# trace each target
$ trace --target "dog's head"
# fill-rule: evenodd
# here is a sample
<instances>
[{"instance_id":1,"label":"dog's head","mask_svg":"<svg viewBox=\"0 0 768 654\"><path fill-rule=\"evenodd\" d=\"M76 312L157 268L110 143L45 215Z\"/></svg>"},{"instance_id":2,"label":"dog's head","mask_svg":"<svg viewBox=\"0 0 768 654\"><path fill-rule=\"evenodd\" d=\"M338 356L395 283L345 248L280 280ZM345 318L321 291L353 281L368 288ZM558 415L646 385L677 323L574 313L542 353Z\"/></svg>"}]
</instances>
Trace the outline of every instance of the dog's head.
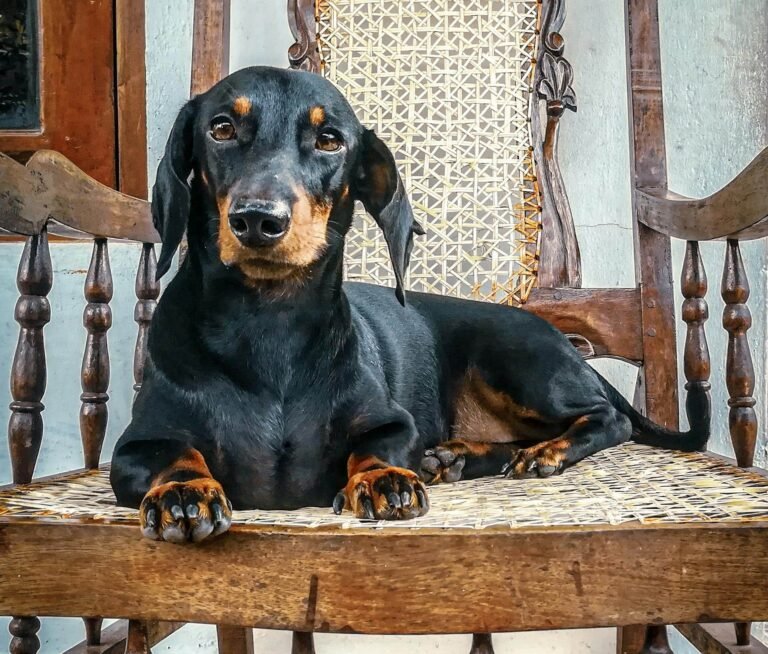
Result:
<instances>
[{"instance_id":1,"label":"dog's head","mask_svg":"<svg viewBox=\"0 0 768 654\"><path fill-rule=\"evenodd\" d=\"M354 201L359 199L384 232L396 278L398 298L403 301L402 281L409 259L413 233L423 233L414 217L391 152L373 132L362 127L344 98L330 82L315 74L256 66L236 72L185 105L172 128L153 191L153 219L163 241L157 274L165 274L186 229L190 231L190 249L198 237L208 244L215 243L221 263L240 272L251 286L283 280L287 285L304 277L332 246L340 246L351 222Z\"/></svg>"}]
</instances>

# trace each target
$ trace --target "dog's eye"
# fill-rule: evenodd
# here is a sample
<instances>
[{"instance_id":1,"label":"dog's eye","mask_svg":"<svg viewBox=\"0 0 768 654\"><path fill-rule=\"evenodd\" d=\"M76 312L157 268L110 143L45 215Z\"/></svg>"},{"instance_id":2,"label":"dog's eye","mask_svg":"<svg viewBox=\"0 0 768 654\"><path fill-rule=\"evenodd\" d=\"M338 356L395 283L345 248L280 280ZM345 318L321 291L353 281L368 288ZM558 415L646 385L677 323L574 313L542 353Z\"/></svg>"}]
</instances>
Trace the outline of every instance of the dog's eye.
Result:
<instances>
[{"instance_id":1,"label":"dog's eye","mask_svg":"<svg viewBox=\"0 0 768 654\"><path fill-rule=\"evenodd\" d=\"M219 141L225 141L234 139L236 134L235 127L228 119L222 118L217 118L212 121L211 126L210 133L213 139Z\"/></svg>"},{"instance_id":2,"label":"dog's eye","mask_svg":"<svg viewBox=\"0 0 768 654\"><path fill-rule=\"evenodd\" d=\"M340 150L343 144L341 139L337 134L330 132L323 132L316 138L315 148L327 152L334 152Z\"/></svg>"}]
</instances>

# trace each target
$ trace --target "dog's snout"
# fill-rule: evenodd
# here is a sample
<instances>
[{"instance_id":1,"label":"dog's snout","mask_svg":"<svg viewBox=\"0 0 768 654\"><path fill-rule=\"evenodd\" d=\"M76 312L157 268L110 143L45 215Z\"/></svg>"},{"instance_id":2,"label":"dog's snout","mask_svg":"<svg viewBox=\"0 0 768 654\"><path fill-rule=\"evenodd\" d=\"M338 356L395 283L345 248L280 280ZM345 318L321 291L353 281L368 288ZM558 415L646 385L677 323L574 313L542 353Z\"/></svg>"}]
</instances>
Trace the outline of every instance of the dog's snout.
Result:
<instances>
[{"instance_id":1,"label":"dog's snout","mask_svg":"<svg viewBox=\"0 0 768 654\"><path fill-rule=\"evenodd\" d=\"M288 207L282 203L258 199L242 199L235 202L229 214L229 221L230 227L235 236L246 246L262 246L275 244L284 237L288 229L290 221L290 213Z\"/></svg>"}]
</instances>

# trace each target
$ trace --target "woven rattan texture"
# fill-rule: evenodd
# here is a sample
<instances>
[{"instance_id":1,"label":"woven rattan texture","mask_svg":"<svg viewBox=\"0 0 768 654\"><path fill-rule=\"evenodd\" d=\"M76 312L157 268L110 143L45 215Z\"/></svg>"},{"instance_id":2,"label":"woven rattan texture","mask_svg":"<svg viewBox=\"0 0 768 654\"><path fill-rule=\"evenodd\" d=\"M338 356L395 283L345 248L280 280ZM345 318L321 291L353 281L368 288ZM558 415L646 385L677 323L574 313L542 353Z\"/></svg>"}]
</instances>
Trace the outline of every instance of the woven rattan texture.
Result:
<instances>
[{"instance_id":1,"label":"woven rattan texture","mask_svg":"<svg viewBox=\"0 0 768 654\"><path fill-rule=\"evenodd\" d=\"M529 119L538 9L536 0L464 0L455 3L442 0L320 0L317 10L319 42L324 74L342 89L366 126L373 128L393 149L414 206L416 217L426 227L427 236L417 237L410 269L410 289L519 305L535 285L540 231L539 195L533 167ZM373 221L360 211L347 242L347 278L392 285L394 281L385 243Z\"/></svg>"},{"instance_id":2,"label":"woven rattan texture","mask_svg":"<svg viewBox=\"0 0 768 654\"><path fill-rule=\"evenodd\" d=\"M312 508L295 511L235 511L235 522L266 526L368 528L462 528L614 525L630 522L663 523L764 520L768 518L768 479L752 472L742 470L706 455L670 452L630 444L601 452L556 478L519 481L493 478L435 486L430 489L431 510L425 517L405 522L366 522L354 519L349 513L337 517L327 508ZM106 470L74 474L55 481L0 491L0 516L64 518L86 518L98 521L136 521L136 511L115 507Z\"/></svg>"}]
</instances>

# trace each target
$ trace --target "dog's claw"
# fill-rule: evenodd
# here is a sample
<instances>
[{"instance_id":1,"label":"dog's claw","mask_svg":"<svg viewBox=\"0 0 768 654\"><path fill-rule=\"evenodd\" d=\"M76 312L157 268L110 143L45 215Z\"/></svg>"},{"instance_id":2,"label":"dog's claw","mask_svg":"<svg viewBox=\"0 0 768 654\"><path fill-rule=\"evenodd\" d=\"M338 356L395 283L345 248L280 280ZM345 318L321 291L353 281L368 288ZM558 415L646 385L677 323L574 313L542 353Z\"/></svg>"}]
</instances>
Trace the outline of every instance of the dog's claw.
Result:
<instances>
[{"instance_id":1,"label":"dog's claw","mask_svg":"<svg viewBox=\"0 0 768 654\"><path fill-rule=\"evenodd\" d=\"M344 508L346 501L346 497L343 490L336 495L333 501L333 510L336 515L340 515Z\"/></svg>"},{"instance_id":2,"label":"dog's claw","mask_svg":"<svg viewBox=\"0 0 768 654\"><path fill-rule=\"evenodd\" d=\"M170 510L171 515L174 520L180 520L184 518L184 512L180 505L173 505Z\"/></svg>"}]
</instances>

